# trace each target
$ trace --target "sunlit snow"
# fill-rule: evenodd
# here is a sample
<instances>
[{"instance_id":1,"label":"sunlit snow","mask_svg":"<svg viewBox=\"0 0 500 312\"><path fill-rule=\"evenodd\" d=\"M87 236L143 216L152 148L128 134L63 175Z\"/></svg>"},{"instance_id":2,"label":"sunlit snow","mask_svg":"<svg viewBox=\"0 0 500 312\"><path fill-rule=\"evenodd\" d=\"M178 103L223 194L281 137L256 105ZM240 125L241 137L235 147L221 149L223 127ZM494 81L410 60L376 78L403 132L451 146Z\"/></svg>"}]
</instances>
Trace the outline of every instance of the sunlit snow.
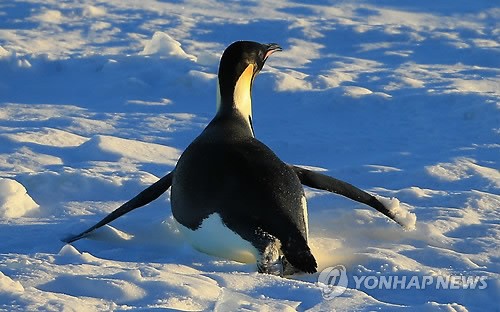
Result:
<instances>
[{"instance_id":1,"label":"sunlit snow","mask_svg":"<svg viewBox=\"0 0 500 312\"><path fill-rule=\"evenodd\" d=\"M500 76L499 9L496 1L327 1L189 1L97 1L13 0L0 2L0 311L149 311L165 309L188 311L296 311L385 311L405 309L412 311L497 311L500 282ZM324 192L308 189L310 245L321 269L343 264L350 282L345 293L331 300L324 299L317 283L319 273L285 278L256 273L255 265L239 263L200 253L183 240L172 218L168 193L149 205L120 218L73 245L65 245L60 239L85 229L173 169L180 154L212 118L216 108L216 77L218 61L226 45L240 39L279 43L284 51L272 55L253 86L253 119L256 137L269 146L286 162L316 169L383 197L412 232L404 229L370 207ZM437 289L435 282L424 288L356 287L355 276L425 280L424 278L485 277L486 288Z\"/></svg>"}]
</instances>

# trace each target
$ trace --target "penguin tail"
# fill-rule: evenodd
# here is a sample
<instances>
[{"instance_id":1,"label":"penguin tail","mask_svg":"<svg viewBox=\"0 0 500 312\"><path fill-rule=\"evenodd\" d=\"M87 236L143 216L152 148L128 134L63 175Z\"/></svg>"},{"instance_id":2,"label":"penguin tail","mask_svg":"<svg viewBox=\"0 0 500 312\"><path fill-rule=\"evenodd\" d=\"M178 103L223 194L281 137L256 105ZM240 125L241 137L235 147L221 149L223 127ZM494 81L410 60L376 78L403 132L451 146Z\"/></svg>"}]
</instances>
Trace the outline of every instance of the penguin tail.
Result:
<instances>
[{"instance_id":1,"label":"penguin tail","mask_svg":"<svg viewBox=\"0 0 500 312\"><path fill-rule=\"evenodd\" d=\"M305 239L301 235L295 238L290 238L284 243L282 242L281 248L284 255L286 259L293 267L302 272L309 273L313 273L317 272L317 264L316 260L311 251Z\"/></svg>"}]
</instances>

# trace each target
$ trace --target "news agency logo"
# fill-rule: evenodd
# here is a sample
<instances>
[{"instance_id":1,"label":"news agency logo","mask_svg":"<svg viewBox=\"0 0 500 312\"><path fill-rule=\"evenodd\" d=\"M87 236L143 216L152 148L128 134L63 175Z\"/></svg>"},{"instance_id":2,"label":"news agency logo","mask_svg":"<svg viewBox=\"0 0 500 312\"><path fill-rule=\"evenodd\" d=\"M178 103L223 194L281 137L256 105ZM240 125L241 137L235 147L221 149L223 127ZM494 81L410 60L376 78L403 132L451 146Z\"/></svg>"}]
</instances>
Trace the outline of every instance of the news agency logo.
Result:
<instances>
[{"instance_id":1,"label":"news agency logo","mask_svg":"<svg viewBox=\"0 0 500 312\"><path fill-rule=\"evenodd\" d=\"M337 266L327 268L322 271L318 277L318 284L321 289L323 298L327 300L330 300L343 294L347 288L348 280L345 266L341 265L335 265Z\"/></svg>"},{"instance_id":2,"label":"news agency logo","mask_svg":"<svg viewBox=\"0 0 500 312\"><path fill-rule=\"evenodd\" d=\"M437 290L444 289L448 290L469 289L477 289L481 290L487 288L487 276L471 276L459 275L437 276L426 275L422 276L380 275L361 275L359 276L353 275L352 279L354 282L354 289L366 290L379 289L385 289L389 290L394 289L402 290L409 289L433 289ZM318 286L321 290L324 300L330 300L341 295L346 291L349 281L346 268L342 265L335 265L337 266L325 268L318 276Z\"/></svg>"}]
</instances>

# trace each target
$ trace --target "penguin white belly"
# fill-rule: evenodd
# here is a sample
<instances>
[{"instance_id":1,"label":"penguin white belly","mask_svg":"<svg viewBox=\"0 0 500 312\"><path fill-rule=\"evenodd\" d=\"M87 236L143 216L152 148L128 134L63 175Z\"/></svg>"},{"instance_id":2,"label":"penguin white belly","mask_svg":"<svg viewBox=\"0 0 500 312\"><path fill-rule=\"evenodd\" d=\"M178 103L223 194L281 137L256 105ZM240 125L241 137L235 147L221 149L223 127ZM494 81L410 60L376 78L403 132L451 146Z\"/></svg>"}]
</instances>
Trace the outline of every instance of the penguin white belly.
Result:
<instances>
[{"instance_id":1,"label":"penguin white belly","mask_svg":"<svg viewBox=\"0 0 500 312\"><path fill-rule=\"evenodd\" d=\"M302 210L304 218L306 235L306 241L308 241L309 230L308 225L308 213L307 200L305 194L301 199Z\"/></svg>"},{"instance_id":2,"label":"penguin white belly","mask_svg":"<svg viewBox=\"0 0 500 312\"><path fill-rule=\"evenodd\" d=\"M202 252L223 258L245 263L255 263L259 256L259 252L251 243L247 241L223 224L221 217L218 213L213 213L208 218L204 219L200 227L196 230L192 230L176 222L181 233L189 242L193 247Z\"/></svg>"}]
</instances>

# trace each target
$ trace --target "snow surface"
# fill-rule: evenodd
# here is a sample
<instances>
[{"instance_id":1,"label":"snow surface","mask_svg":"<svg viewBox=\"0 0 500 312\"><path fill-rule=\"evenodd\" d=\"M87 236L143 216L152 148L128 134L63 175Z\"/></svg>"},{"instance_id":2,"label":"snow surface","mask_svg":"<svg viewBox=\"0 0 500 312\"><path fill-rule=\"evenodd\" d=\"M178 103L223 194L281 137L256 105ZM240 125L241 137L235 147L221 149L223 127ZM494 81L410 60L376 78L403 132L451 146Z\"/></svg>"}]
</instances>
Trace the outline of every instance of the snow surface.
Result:
<instances>
[{"instance_id":1,"label":"snow surface","mask_svg":"<svg viewBox=\"0 0 500 312\"><path fill-rule=\"evenodd\" d=\"M0 178L0 217L8 218L12 219L13 218L21 217L25 215L29 212L39 207L37 203L28 195L26 189L18 182L14 180L10 179Z\"/></svg>"},{"instance_id":2,"label":"snow surface","mask_svg":"<svg viewBox=\"0 0 500 312\"><path fill-rule=\"evenodd\" d=\"M416 222L417 222L415 213L410 212L407 208L401 205L400 201L396 198L387 198L380 196L376 195L376 198L391 212L394 217L394 220L401 224L405 229L410 230L415 230L416 226Z\"/></svg>"},{"instance_id":3,"label":"snow surface","mask_svg":"<svg viewBox=\"0 0 500 312\"><path fill-rule=\"evenodd\" d=\"M377 310L446 311L499 311L500 284L500 170L500 11L497 1L326 1L236 1L97 1L13 0L0 2L0 250L0 311L202 310L365 311ZM59 239L90 226L172 169L179 154L211 119L215 110L216 74L219 56L229 43L242 39L279 43L285 51L273 55L253 86L254 122L257 137L270 146L285 162L323 169L329 174L384 197L395 197L418 218L415 231L406 231L369 207L323 192L307 189L312 249L321 269L339 264L346 266L350 283L342 296L325 301L317 284L318 273L286 279L255 273L255 266L211 257L194 250L181 239L171 217L168 193L147 207L130 213L73 245L64 245ZM487 276L487 289L356 289L351 278L359 274L410 277L465 275Z\"/></svg>"}]
</instances>

